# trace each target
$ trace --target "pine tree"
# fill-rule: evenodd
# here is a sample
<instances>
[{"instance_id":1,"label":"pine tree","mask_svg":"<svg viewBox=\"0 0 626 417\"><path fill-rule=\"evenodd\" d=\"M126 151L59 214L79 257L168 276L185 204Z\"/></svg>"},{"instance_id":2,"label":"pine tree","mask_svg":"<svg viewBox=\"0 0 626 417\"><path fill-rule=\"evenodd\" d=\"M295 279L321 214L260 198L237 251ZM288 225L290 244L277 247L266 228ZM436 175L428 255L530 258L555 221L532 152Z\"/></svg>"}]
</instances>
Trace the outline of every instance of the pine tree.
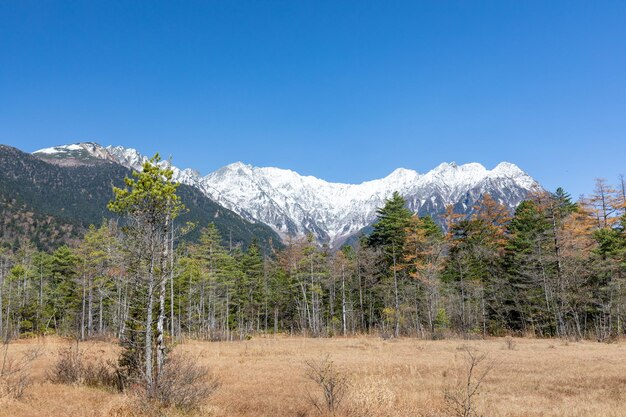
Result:
<instances>
[{"instance_id":1,"label":"pine tree","mask_svg":"<svg viewBox=\"0 0 626 417\"><path fill-rule=\"evenodd\" d=\"M79 259L79 277L82 294L81 307L81 339L92 336L96 329L94 319L97 315L99 319L98 332L102 332L103 322L103 306L106 289L109 284L109 279L106 275L108 265L112 255L110 243L115 239L110 233L107 222L103 222L99 229L92 225L89 228L77 250L77 255ZM97 307L99 314L94 313Z\"/></svg>"},{"instance_id":2,"label":"pine tree","mask_svg":"<svg viewBox=\"0 0 626 417\"><path fill-rule=\"evenodd\" d=\"M385 253L392 258L394 251L398 254L404 242L406 233L406 229L409 225L412 214L410 210L406 207L406 201L398 192L394 192L391 198L385 201L385 205L377 210L377 219L373 226L373 230L368 239L368 245L374 247L379 247L384 248Z\"/></svg>"},{"instance_id":3,"label":"pine tree","mask_svg":"<svg viewBox=\"0 0 626 417\"><path fill-rule=\"evenodd\" d=\"M550 236L551 225L544 211L535 201L528 200L521 203L517 208L514 216L508 227L508 239L504 261L506 273L508 278L508 286L504 288L506 303L508 307L508 320L510 328L515 331L524 332L533 332L541 336L552 335L556 324L552 319L554 289L553 284L554 270L552 260L551 244L553 240Z\"/></svg>"},{"instance_id":4,"label":"pine tree","mask_svg":"<svg viewBox=\"0 0 626 417\"><path fill-rule=\"evenodd\" d=\"M134 255L138 257L146 295L145 316L144 377L147 388L151 392L161 373L164 364L166 351L164 336L166 282L168 277L169 243L171 223L184 208L175 192L179 185L172 180L173 170L159 167L160 158L157 153L154 157L144 163L141 172L132 172L135 179L125 178L125 188L113 188L115 199L109 203L109 210L126 217L127 223L124 228L124 232L131 239L136 251ZM153 357L153 325L155 294L158 290L158 312L156 326L156 358Z\"/></svg>"},{"instance_id":5,"label":"pine tree","mask_svg":"<svg viewBox=\"0 0 626 417\"><path fill-rule=\"evenodd\" d=\"M76 279L79 263L79 259L69 247L64 245L59 248L53 253L51 263L51 286L53 293L50 298L52 310L54 311L53 322L56 331L69 333L70 329L78 322L78 291Z\"/></svg>"},{"instance_id":6,"label":"pine tree","mask_svg":"<svg viewBox=\"0 0 626 417\"><path fill-rule=\"evenodd\" d=\"M386 269L389 273L393 281L393 295L394 305L393 309L394 325L394 334L397 338L400 333L400 323L401 319L400 306L400 286L399 267L402 250L406 237L406 230L410 223L410 219L412 214L406 206L406 201L398 192L394 192L391 198L385 201L385 205L381 208L377 210L377 219L373 226L373 231L368 240L368 246L381 248L385 256Z\"/></svg>"},{"instance_id":7,"label":"pine tree","mask_svg":"<svg viewBox=\"0 0 626 417\"><path fill-rule=\"evenodd\" d=\"M260 331L261 325L262 308L263 308L265 295L264 290L265 285L264 281L265 277L264 263L260 248L256 239L253 239L251 243L242 257L242 261L243 281L241 286L242 292L242 309L244 313L247 324L248 330L253 330Z\"/></svg>"}]
</instances>

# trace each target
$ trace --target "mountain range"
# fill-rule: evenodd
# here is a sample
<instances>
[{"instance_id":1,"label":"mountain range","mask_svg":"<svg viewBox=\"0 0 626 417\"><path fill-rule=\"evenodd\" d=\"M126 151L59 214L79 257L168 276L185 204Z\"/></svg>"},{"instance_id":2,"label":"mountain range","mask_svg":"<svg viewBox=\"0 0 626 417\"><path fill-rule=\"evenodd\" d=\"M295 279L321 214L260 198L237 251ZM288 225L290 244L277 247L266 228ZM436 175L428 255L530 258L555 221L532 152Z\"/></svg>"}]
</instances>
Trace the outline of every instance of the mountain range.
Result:
<instances>
[{"instance_id":1,"label":"mountain range","mask_svg":"<svg viewBox=\"0 0 626 417\"><path fill-rule=\"evenodd\" d=\"M447 206L453 205L457 213L470 214L476 202L486 193L512 210L532 191L541 185L513 163L502 162L490 170L477 163L462 164L443 163L423 175L411 169L399 168L383 178L356 184L331 183L311 176L303 176L291 170L269 167L256 167L240 162L236 162L203 176L196 170L171 166L176 181L191 187L213 202L240 216L247 222L268 226L283 239L311 234L320 242L336 247L357 235L376 220L376 210L397 190L406 200L410 209L420 215L430 215L439 221ZM33 156L47 162L66 167L86 165L102 162L118 165L131 170L139 170L147 157L134 149L117 146L104 146L90 142L47 148L34 152ZM170 166L170 161L161 161L165 165Z\"/></svg>"},{"instance_id":2,"label":"mountain range","mask_svg":"<svg viewBox=\"0 0 626 417\"><path fill-rule=\"evenodd\" d=\"M100 225L103 219L115 217L107 208L107 204L113 197L112 186L122 187L124 177L131 176L131 169L116 162L93 156L85 152L79 157L40 158L5 145L0 145L0 244L18 246L21 238L27 238L41 249L53 249L63 244L71 243L81 237L90 224ZM221 233L225 244L249 244L254 238L267 248L271 241L274 246L280 246L280 239L272 229L264 224L246 221L237 214L214 202L193 186L182 184L177 191L187 209L176 222L181 225L191 222L198 226L183 237L187 240L196 240L201 228L213 221Z\"/></svg>"}]
</instances>

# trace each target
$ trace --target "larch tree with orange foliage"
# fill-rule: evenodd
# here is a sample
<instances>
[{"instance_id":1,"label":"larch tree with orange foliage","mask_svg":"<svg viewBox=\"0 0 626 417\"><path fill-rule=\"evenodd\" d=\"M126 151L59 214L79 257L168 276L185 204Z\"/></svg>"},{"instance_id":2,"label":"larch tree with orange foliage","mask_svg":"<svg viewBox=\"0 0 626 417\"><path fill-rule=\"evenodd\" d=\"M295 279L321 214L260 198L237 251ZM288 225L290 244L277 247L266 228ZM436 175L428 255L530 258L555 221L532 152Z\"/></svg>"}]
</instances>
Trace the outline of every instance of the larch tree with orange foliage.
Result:
<instances>
[{"instance_id":1,"label":"larch tree with orange foliage","mask_svg":"<svg viewBox=\"0 0 626 417\"><path fill-rule=\"evenodd\" d=\"M455 222L448 232L447 239L450 246L449 256L444 277L446 281L456 287L458 299L455 315L463 332L479 332L485 334L491 330L506 327L506 317L502 297L500 296L502 287L507 285L502 270L502 258L506 241L506 226L510 219L509 210L490 196L486 194L476 203L471 218Z\"/></svg>"},{"instance_id":2,"label":"larch tree with orange foliage","mask_svg":"<svg viewBox=\"0 0 626 417\"><path fill-rule=\"evenodd\" d=\"M428 324L428 330L432 335L435 331L435 320L439 305L439 283L444 265L445 253L445 245L441 228L435 223L431 217L421 217L414 215L410 218L410 223L406 230L406 236L404 245L403 268L407 270L409 276L417 283L418 289L416 296L416 311L425 310ZM421 303L425 308L419 309Z\"/></svg>"}]
</instances>

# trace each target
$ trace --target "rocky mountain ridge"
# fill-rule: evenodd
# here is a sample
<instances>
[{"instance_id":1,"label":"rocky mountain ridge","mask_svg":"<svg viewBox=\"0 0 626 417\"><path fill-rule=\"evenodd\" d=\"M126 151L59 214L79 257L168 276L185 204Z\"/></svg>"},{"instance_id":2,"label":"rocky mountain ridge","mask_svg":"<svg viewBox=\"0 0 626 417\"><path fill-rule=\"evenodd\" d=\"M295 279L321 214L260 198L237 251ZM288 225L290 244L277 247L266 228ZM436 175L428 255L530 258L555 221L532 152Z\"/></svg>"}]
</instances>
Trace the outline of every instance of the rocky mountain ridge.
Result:
<instances>
[{"instance_id":1,"label":"rocky mountain ridge","mask_svg":"<svg viewBox=\"0 0 626 417\"><path fill-rule=\"evenodd\" d=\"M490 170L477 163L458 165L454 163L443 163L427 173L421 174L413 170L400 168L383 178L356 184L331 183L312 176L303 176L291 170L269 167L257 167L237 162L203 176L197 170L172 167L176 181L195 187L212 200L238 214L247 220L268 225L283 238L311 233L321 242L337 246L375 221L376 211L395 190L406 199L411 210L421 215L430 215L438 219L448 205L454 205L457 212L469 214L477 201L486 193L513 210L533 189L540 187L536 181L514 164L503 162ZM103 146L88 142L42 149L33 154L49 160L66 161L71 158L77 161L95 159L113 162L138 171L148 158L134 149L117 146ZM166 166L170 161L161 161Z\"/></svg>"}]
</instances>

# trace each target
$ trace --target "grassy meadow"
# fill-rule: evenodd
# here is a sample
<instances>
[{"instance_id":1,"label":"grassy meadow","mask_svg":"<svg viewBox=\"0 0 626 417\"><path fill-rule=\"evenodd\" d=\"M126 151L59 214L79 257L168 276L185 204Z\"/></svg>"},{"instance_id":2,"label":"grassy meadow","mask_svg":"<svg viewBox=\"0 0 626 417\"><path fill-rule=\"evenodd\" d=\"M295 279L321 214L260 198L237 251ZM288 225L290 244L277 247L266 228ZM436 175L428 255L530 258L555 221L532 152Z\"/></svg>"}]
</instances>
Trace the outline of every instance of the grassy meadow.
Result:
<instances>
[{"instance_id":1,"label":"grassy meadow","mask_svg":"<svg viewBox=\"0 0 626 417\"><path fill-rule=\"evenodd\" d=\"M187 412L171 409L159 410L163 416L311 416L321 415L310 399L320 399L320 387L306 377L308 361L319 361L327 356L334 364L335 368L347 381L346 393L336 411L336 416L454 416L444 396L467 377L467 350L484 355L485 360L477 365L475 375L488 370L477 393L472 399L472 409L478 416L626 416L626 342L606 343L532 339L445 340L429 341L406 338L385 340L373 337L319 339L296 337L261 337L240 342L211 342L187 341L178 345L175 350L210 368L221 384L209 401L198 409ZM135 404L133 397L110 390L50 383L46 378L61 351L73 343L57 337L12 342L9 347L8 360L36 347L40 352L30 371L32 381L21 399L1 399L0 416L13 417L39 416L44 417L75 416L113 417L146 415ZM112 342L95 341L80 343L87 359L114 359L119 348Z\"/></svg>"}]
</instances>

